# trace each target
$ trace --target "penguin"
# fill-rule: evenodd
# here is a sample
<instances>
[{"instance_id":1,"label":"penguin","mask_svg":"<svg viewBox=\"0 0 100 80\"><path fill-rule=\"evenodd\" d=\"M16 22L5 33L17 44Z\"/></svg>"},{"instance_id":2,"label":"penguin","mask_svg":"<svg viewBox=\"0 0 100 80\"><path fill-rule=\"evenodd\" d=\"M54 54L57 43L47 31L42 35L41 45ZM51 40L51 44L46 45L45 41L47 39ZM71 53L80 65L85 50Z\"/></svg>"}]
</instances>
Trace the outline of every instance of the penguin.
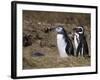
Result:
<instances>
[{"instance_id":1,"label":"penguin","mask_svg":"<svg viewBox=\"0 0 100 80\"><path fill-rule=\"evenodd\" d=\"M83 26L78 26L80 27L77 27L73 29L74 31L74 42L75 52L76 54L74 55L79 56L79 55L82 56L88 56L89 54L88 46L85 35L84 34L84 30Z\"/></svg>"},{"instance_id":2,"label":"penguin","mask_svg":"<svg viewBox=\"0 0 100 80\"><path fill-rule=\"evenodd\" d=\"M66 57L70 56L74 54L74 50L73 45L71 41L64 28L62 27L64 26L59 26L55 28L54 27L54 31L58 32L57 33L57 45L60 56L61 57Z\"/></svg>"}]
</instances>

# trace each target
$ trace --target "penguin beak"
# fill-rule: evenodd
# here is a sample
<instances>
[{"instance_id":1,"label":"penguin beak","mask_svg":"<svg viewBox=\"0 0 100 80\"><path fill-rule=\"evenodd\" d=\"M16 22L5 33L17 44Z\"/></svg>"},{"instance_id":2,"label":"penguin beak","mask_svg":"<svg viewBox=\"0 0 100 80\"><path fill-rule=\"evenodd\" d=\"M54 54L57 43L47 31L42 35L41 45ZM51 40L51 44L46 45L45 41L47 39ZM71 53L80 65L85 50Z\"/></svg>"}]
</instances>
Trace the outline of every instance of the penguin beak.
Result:
<instances>
[{"instance_id":1,"label":"penguin beak","mask_svg":"<svg viewBox=\"0 0 100 80\"><path fill-rule=\"evenodd\" d=\"M52 28L51 27L51 31L56 31L56 27Z\"/></svg>"},{"instance_id":2,"label":"penguin beak","mask_svg":"<svg viewBox=\"0 0 100 80\"><path fill-rule=\"evenodd\" d=\"M74 28L72 29L74 33L75 32L77 31L77 28Z\"/></svg>"},{"instance_id":3,"label":"penguin beak","mask_svg":"<svg viewBox=\"0 0 100 80\"><path fill-rule=\"evenodd\" d=\"M73 31L76 31L77 29L78 28L73 28Z\"/></svg>"}]
</instances>

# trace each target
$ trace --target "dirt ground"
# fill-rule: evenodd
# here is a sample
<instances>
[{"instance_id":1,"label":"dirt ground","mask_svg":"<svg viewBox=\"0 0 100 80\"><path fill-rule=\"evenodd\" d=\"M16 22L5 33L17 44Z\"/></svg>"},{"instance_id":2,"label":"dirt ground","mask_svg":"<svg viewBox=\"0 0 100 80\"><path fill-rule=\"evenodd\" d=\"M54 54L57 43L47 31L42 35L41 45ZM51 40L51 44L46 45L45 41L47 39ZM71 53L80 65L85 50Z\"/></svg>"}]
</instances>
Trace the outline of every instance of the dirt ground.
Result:
<instances>
[{"instance_id":1,"label":"dirt ground","mask_svg":"<svg viewBox=\"0 0 100 80\"><path fill-rule=\"evenodd\" d=\"M34 11L23 11L23 37L25 36L26 38L24 39L28 38L28 40L27 41L23 41L23 69L28 69L45 68L52 68L67 67L88 66L92 65L91 64L90 58L82 57L78 57L72 56L65 58L61 58L59 55L56 42L56 33L48 30L51 28L55 27L59 25L62 25L68 34L73 31L71 30L76 27L81 25L84 26L86 38L88 43L89 51L89 53L91 56L90 43L91 36L90 17L91 19L90 14L74 13L55 12L50 12ZM38 55L36 54L37 52L38 54Z\"/></svg>"}]
</instances>

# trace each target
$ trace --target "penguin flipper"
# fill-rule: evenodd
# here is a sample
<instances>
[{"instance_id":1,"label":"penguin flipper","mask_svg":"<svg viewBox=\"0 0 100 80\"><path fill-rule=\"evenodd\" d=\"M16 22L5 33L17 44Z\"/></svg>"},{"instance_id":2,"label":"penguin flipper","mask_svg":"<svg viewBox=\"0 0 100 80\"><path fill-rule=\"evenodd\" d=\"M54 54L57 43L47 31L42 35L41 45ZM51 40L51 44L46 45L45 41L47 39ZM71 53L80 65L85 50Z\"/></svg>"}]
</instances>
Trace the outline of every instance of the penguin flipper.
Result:
<instances>
[{"instance_id":1,"label":"penguin flipper","mask_svg":"<svg viewBox=\"0 0 100 80\"><path fill-rule=\"evenodd\" d=\"M79 54L79 51L81 53L82 48L81 50L82 47L82 43L80 42L77 48L76 52L76 56L80 55Z\"/></svg>"},{"instance_id":2,"label":"penguin flipper","mask_svg":"<svg viewBox=\"0 0 100 80\"><path fill-rule=\"evenodd\" d=\"M88 41L84 40L84 55L89 55L89 51L87 42Z\"/></svg>"},{"instance_id":3,"label":"penguin flipper","mask_svg":"<svg viewBox=\"0 0 100 80\"><path fill-rule=\"evenodd\" d=\"M71 55L74 56L74 48L72 46L70 53L71 51Z\"/></svg>"},{"instance_id":4,"label":"penguin flipper","mask_svg":"<svg viewBox=\"0 0 100 80\"><path fill-rule=\"evenodd\" d=\"M69 55L75 56L74 55L74 49L72 44L68 44L65 49L66 53Z\"/></svg>"},{"instance_id":5,"label":"penguin flipper","mask_svg":"<svg viewBox=\"0 0 100 80\"><path fill-rule=\"evenodd\" d=\"M66 54L70 55L69 52L69 46L67 45L65 49L66 53Z\"/></svg>"}]
</instances>

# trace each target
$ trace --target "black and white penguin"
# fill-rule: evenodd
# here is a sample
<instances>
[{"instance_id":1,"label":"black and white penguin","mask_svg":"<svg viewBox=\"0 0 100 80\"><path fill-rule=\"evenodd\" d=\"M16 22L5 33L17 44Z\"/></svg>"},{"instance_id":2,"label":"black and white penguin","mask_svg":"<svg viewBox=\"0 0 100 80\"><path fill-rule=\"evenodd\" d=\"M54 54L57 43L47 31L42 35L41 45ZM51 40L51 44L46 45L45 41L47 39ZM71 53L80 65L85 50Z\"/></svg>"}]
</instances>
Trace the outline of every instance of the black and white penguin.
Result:
<instances>
[{"instance_id":1,"label":"black and white penguin","mask_svg":"<svg viewBox=\"0 0 100 80\"><path fill-rule=\"evenodd\" d=\"M62 26L59 26L54 29L57 33L57 45L60 56L61 57L68 57L70 55L74 55L74 50L73 45L70 39L65 30Z\"/></svg>"},{"instance_id":2,"label":"black and white penguin","mask_svg":"<svg viewBox=\"0 0 100 80\"><path fill-rule=\"evenodd\" d=\"M77 27L73 29L74 31L74 40L75 52L76 54L74 55L79 56L79 55L82 56L87 56L89 53L88 46L85 35L84 34L84 30L83 26L78 26L80 27Z\"/></svg>"}]
</instances>

